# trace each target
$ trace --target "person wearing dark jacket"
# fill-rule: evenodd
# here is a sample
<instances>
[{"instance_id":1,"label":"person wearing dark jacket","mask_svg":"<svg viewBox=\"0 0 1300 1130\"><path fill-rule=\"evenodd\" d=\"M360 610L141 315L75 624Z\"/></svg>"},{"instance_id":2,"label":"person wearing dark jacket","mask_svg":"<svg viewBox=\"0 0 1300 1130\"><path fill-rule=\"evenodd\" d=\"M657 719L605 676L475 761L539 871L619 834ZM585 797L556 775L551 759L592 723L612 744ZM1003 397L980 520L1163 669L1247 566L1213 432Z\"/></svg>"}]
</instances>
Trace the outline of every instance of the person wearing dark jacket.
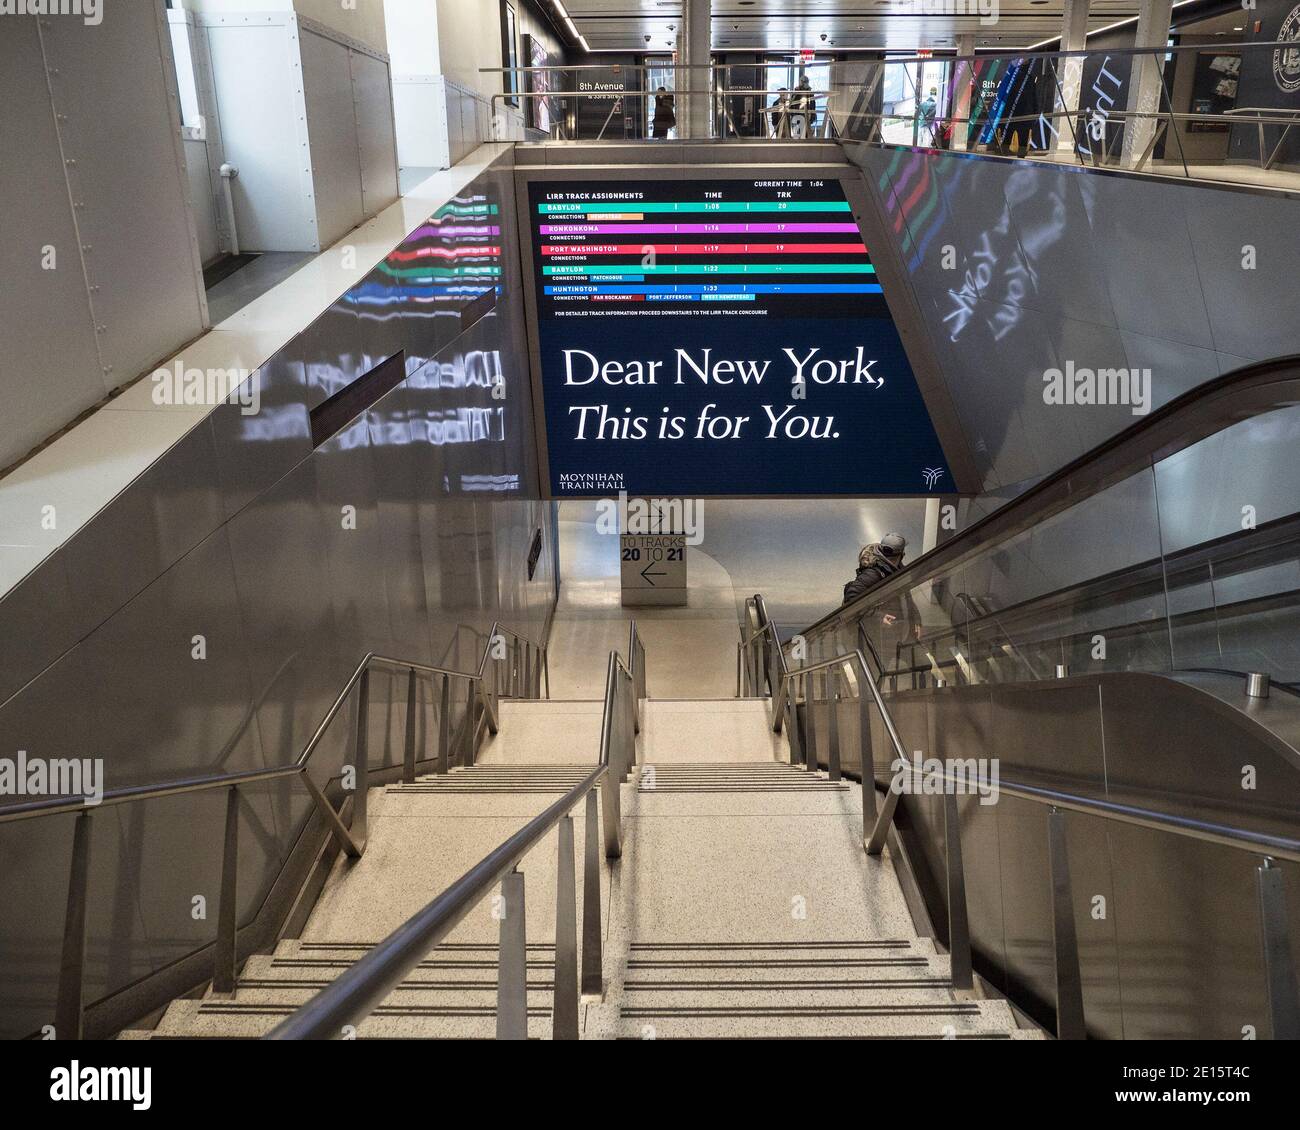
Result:
<instances>
[{"instance_id":1,"label":"person wearing dark jacket","mask_svg":"<svg viewBox=\"0 0 1300 1130\"><path fill-rule=\"evenodd\" d=\"M652 126L652 136L657 139L666 139L670 130L676 125L674 96L666 91L665 87L661 85L657 90L654 102L654 114Z\"/></svg>"},{"instance_id":2,"label":"person wearing dark jacket","mask_svg":"<svg viewBox=\"0 0 1300 1130\"><path fill-rule=\"evenodd\" d=\"M865 595L899 571L903 563L906 545L905 538L896 533L888 533L878 542L863 547L859 555L858 568L854 579L844 586L843 603L847 605ZM873 614L878 613L885 627L891 627L900 619L905 619L907 632L914 639L920 639L921 627L919 612L911 595L908 591L900 597L894 597L869 611Z\"/></svg>"}]
</instances>

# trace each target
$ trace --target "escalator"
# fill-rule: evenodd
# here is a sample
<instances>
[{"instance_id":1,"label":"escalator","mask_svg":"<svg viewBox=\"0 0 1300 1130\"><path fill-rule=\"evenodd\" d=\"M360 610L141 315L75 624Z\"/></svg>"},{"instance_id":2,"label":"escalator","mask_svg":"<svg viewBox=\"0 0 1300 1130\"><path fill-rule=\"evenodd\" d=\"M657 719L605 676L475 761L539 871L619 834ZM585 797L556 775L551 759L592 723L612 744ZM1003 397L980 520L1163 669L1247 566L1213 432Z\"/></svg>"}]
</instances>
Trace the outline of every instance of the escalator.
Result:
<instances>
[{"instance_id":1,"label":"escalator","mask_svg":"<svg viewBox=\"0 0 1300 1130\"><path fill-rule=\"evenodd\" d=\"M868 759L884 802L898 791L900 753L947 765L996 765L1002 795L988 798L902 793L894 815L895 843L939 938L958 926L968 934L975 972L1049 1028L1104 1038L1244 1038L1296 1032L1295 939L1300 939L1300 870L1290 856L1300 834L1300 507L1300 361L1287 358L1238 370L1178 398L931 551L861 598L796 633L770 619L760 596L749 603L740 679L753 693L773 694L774 725L794 728L791 745L831 772L858 775ZM957 839L960 906L954 906L951 842ZM880 688L883 711L872 709L866 677Z\"/></svg>"}]
</instances>

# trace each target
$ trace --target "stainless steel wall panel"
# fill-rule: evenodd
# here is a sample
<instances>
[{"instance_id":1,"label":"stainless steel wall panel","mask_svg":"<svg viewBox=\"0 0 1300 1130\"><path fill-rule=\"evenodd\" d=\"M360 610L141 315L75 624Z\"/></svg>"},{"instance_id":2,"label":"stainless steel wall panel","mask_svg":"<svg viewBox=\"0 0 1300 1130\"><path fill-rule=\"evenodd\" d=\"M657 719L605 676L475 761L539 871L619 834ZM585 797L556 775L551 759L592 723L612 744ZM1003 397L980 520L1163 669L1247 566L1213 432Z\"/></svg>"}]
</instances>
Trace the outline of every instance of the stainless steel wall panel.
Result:
<instances>
[{"instance_id":1,"label":"stainless steel wall panel","mask_svg":"<svg viewBox=\"0 0 1300 1130\"><path fill-rule=\"evenodd\" d=\"M1135 179L1074 176L1089 212L1096 253L1105 266L1105 275L1116 327L1133 334L1213 350L1214 341L1186 217L1186 203L1192 194L1179 187L1161 186ZM1153 285L1153 271L1158 271L1158 285Z\"/></svg>"},{"instance_id":2,"label":"stainless steel wall panel","mask_svg":"<svg viewBox=\"0 0 1300 1130\"><path fill-rule=\"evenodd\" d=\"M1116 925L1120 958L1120 979L1126 1039L1190 1038L1240 1040L1250 1025L1262 1039L1268 1034L1255 873L1259 861L1245 853L1229 851L1140 828L1116 827L1110 831L1114 868Z\"/></svg>"},{"instance_id":3,"label":"stainless steel wall panel","mask_svg":"<svg viewBox=\"0 0 1300 1130\"><path fill-rule=\"evenodd\" d=\"M94 755L105 758L108 787L148 783L192 772L231 772L263 765L258 729L248 725L249 655L242 626L225 528L201 543L78 645L87 671L94 673L75 709L90 711Z\"/></svg>"},{"instance_id":4,"label":"stainless steel wall panel","mask_svg":"<svg viewBox=\"0 0 1300 1130\"><path fill-rule=\"evenodd\" d=\"M1004 796L998 803L998 823L1001 902L1004 923L1005 989L1014 1000L1038 1003L1038 1019L1044 1019L1042 1004L1050 1008L1054 1002L1052 913L1047 865L1047 839L1044 807L1037 804ZM985 866L972 860L972 868Z\"/></svg>"},{"instance_id":5,"label":"stainless steel wall panel","mask_svg":"<svg viewBox=\"0 0 1300 1130\"><path fill-rule=\"evenodd\" d=\"M1057 170L1024 163L1011 163L1005 190L1012 225L1029 274L1023 292L1008 291L1008 299L1049 316L1113 327L1117 323L1106 282L1105 263L1096 246L1089 212L1079 185L1086 179L1076 175L1059 175Z\"/></svg>"},{"instance_id":6,"label":"stainless steel wall panel","mask_svg":"<svg viewBox=\"0 0 1300 1130\"><path fill-rule=\"evenodd\" d=\"M360 656L340 656L334 634L334 610L327 598L331 588L328 565L321 546L314 460L303 463L228 523L229 541L238 598L238 614L248 645L247 677L257 709L258 729L271 741L288 738L288 744L267 745L265 752L267 765L287 765L297 756L303 739L322 718ZM286 725L280 714L287 711L292 715L293 725Z\"/></svg>"},{"instance_id":7,"label":"stainless steel wall panel","mask_svg":"<svg viewBox=\"0 0 1300 1130\"><path fill-rule=\"evenodd\" d=\"M366 413L369 436L369 452L374 468L379 536L379 559L389 603L389 619L392 635L391 653L424 662L432 661L428 629L429 611L425 598L424 570L420 543L416 494L428 484L420 482L410 420L410 396L404 384L395 389Z\"/></svg>"},{"instance_id":8,"label":"stainless steel wall panel","mask_svg":"<svg viewBox=\"0 0 1300 1130\"><path fill-rule=\"evenodd\" d=\"M1239 738L1241 719L1233 709L1155 712L1151 708L1151 688L1156 676L1104 684L1103 701L1108 789L1112 801L1164 809L1174 803L1181 814L1283 836L1295 835L1296 812L1300 812L1300 780L1293 752L1279 744L1273 749L1255 740L1246 748ZM1171 772L1181 784L1176 797L1168 795Z\"/></svg>"},{"instance_id":9,"label":"stainless steel wall panel","mask_svg":"<svg viewBox=\"0 0 1300 1130\"><path fill-rule=\"evenodd\" d=\"M177 133L180 123L168 34L156 4L109 5L100 24L91 28L74 19L51 19L40 26L53 111L57 113L71 197L83 205L76 213L87 282L91 287L101 359L112 370L103 376L105 392L141 373L204 330L206 313L197 243L186 200L188 179ZM61 248L61 271L77 270L73 245Z\"/></svg>"},{"instance_id":10,"label":"stainless steel wall panel","mask_svg":"<svg viewBox=\"0 0 1300 1130\"><path fill-rule=\"evenodd\" d=\"M0 99L7 110L0 118L0 150L7 156L0 170L0 186L5 202L5 239L0 245L0 308L3 312L5 351L0 366L0 390L5 408L0 444L0 466L9 466L104 396L109 386L105 382L71 203L65 190L65 171L36 16L7 18L0 41ZM59 313L59 333L55 339L31 331L49 319L53 310ZM56 270L43 269L41 248L54 248Z\"/></svg>"},{"instance_id":11,"label":"stainless steel wall panel","mask_svg":"<svg viewBox=\"0 0 1300 1130\"><path fill-rule=\"evenodd\" d=\"M301 83L309 111L308 120L313 186L321 247L329 247L363 219L362 171L348 49L345 45L302 28L298 35L301 58Z\"/></svg>"},{"instance_id":12,"label":"stainless steel wall panel","mask_svg":"<svg viewBox=\"0 0 1300 1130\"><path fill-rule=\"evenodd\" d=\"M66 561L56 553L9 591L0 609L3 613L3 627L0 631L0 720L4 718L5 703L75 644L81 633Z\"/></svg>"},{"instance_id":13,"label":"stainless steel wall panel","mask_svg":"<svg viewBox=\"0 0 1300 1130\"><path fill-rule=\"evenodd\" d=\"M381 540L374 470L366 416L362 415L318 448L313 458L316 468L319 521L318 543L330 570L329 598L334 610L334 629L342 656L391 651L393 636L384 568L375 558L375 548Z\"/></svg>"},{"instance_id":14,"label":"stainless steel wall panel","mask_svg":"<svg viewBox=\"0 0 1300 1130\"><path fill-rule=\"evenodd\" d=\"M296 337L282 352L262 366L252 379L259 382L261 404L258 413L245 415L239 406L230 403L218 407L210 417L226 517L232 517L310 455L312 449L304 368L297 352L300 340Z\"/></svg>"},{"instance_id":15,"label":"stainless steel wall panel","mask_svg":"<svg viewBox=\"0 0 1300 1130\"><path fill-rule=\"evenodd\" d=\"M179 441L132 485L82 527L63 548L68 574L78 579L72 590L72 602L82 635L89 633L217 529L224 519L210 425L205 420Z\"/></svg>"},{"instance_id":16,"label":"stainless steel wall panel","mask_svg":"<svg viewBox=\"0 0 1300 1130\"><path fill-rule=\"evenodd\" d=\"M1295 284L1293 266L1300 258L1300 233L1294 221L1294 202L1251 193L1222 194L1214 191L1189 192L1186 208L1187 222L1215 345L1217 350L1259 360L1296 352L1300 321L1300 293Z\"/></svg>"},{"instance_id":17,"label":"stainless steel wall panel","mask_svg":"<svg viewBox=\"0 0 1300 1130\"><path fill-rule=\"evenodd\" d=\"M1120 330L1126 362L1130 368L1151 370L1152 376L1151 408L1157 408L1221 373L1220 356L1210 350L1147 334Z\"/></svg>"}]
</instances>

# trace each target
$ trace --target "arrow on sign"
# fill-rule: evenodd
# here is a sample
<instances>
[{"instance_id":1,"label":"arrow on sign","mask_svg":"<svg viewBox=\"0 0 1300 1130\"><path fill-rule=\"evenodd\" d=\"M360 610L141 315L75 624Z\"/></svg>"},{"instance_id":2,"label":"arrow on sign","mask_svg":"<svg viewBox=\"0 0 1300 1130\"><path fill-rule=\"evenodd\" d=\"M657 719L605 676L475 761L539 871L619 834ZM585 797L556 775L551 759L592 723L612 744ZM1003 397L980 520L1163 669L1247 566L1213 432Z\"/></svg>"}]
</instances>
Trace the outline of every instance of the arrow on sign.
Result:
<instances>
[{"instance_id":1,"label":"arrow on sign","mask_svg":"<svg viewBox=\"0 0 1300 1130\"><path fill-rule=\"evenodd\" d=\"M666 571L650 573L649 571L652 567L653 563L651 563L642 570L640 574L652 587L655 587L655 583L651 578L654 576L662 576L667 575Z\"/></svg>"}]
</instances>

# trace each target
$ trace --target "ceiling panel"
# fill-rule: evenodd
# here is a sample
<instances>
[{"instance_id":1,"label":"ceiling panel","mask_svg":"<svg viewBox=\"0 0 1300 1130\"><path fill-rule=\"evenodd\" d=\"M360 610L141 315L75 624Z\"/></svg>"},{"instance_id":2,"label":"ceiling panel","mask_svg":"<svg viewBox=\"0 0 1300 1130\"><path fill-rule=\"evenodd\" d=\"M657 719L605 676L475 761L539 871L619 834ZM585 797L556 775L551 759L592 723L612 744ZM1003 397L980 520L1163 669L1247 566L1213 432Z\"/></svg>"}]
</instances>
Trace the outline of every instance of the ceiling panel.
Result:
<instances>
[{"instance_id":1,"label":"ceiling panel","mask_svg":"<svg viewBox=\"0 0 1300 1130\"><path fill-rule=\"evenodd\" d=\"M712 44L715 50L838 50L879 47L899 49L951 47L957 34L975 34L977 46L1025 46L1059 34L1062 23L1062 0L1001 0L994 23L978 16L977 0L788 0L713 0ZM663 51L673 49L681 24L682 0L564 0L567 9L593 51ZM1093 30L1137 14L1136 0L1091 0L1089 26ZM970 11L971 15L931 14L944 7Z\"/></svg>"}]
</instances>

